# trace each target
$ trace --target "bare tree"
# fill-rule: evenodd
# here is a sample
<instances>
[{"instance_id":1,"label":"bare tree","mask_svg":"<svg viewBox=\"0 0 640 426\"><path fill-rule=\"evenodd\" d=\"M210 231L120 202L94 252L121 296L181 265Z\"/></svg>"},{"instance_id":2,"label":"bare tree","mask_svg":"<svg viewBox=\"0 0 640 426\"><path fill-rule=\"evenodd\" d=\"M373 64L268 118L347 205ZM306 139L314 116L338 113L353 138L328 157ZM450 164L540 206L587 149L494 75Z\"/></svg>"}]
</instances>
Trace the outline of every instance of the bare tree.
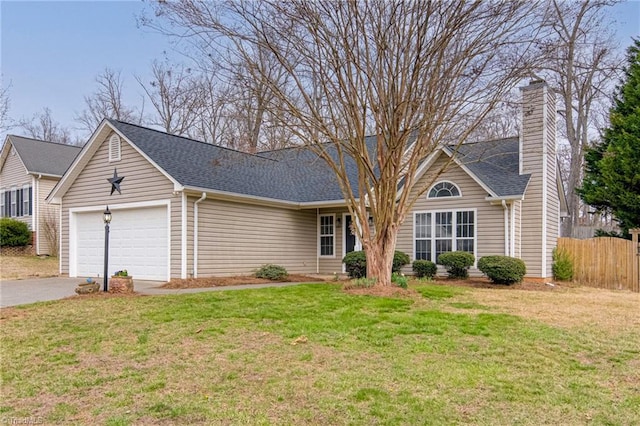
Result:
<instances>
[{"instance_id":1,"label":"bare tree","mask_svg":"<svg viewBox=\"0 0 640 426\"><path fill-rule=\"evenodd\" d=\"M469 141L481 141L499 139L515 136L519 134L520 124L520 119L519 115L520 107L520 102L516 100L516 96L512 91L505 99L500 102L490 111L482 122L478 125L476 130L468 137Z\"/></svg>"},{"instance_id":2,"label":"bare tree","mask_svg":"<svg viewBox=\"0 0 640 426\"><path fill-rule=\"evenodd\" d=\"M189 131L197 122L201 115L201 111L205 94L205 89L193 75L189 67L174 65L167 65L155 60L151 67L153 78L150 82L145 84L139 76L136 79L147 95L155 110L155 116L151 120L150 124L161 126L167 133L179 135L187 135Z\"/></svg>"},{"instance_id":3,"label":"bare tree","mask_svg":"<svg viewBox=\"0 0 640 426\"><path fill-rule=\"evenodd\" d=\"M53 119L51 110L46 106L41 112L34 114L31 119L23 118L16 124L25 131L29 137L41 140L72 145L81 145L82 141L73 138L71 131L67 128L61 125Z\"/></svg>"},{"instance_id":4,"label":"bare tree","mask_svg":"<svg viewBox=\"0 0 640 426\"><path fill-rule=\"evenodd\" d=\"M0 87L0 132L5 132L11 128L11 124L9 116L10 103L9 92L9 87Z\"/></svg>"},{"instance_id":5,"label":"bare tree","mask_svg":"<svg viewBox=\"0 0 640 426\"><path fill-rule=\"evenodd\" d=\"M598 129L603 126L602 118L606 116L613 86L613 82L617 81L622 59L617 51L611 31L612 26L606 15L606 8L615 2L608 0L582 0L578 2L567 2L559 0L554 0L548 4L547 25L552 31L551 36L539 41L540 47L547 59L541 72L560 95L559 113L563 124L559 132L568 142L570 150L565 152L569 165L565 184L570 219L563 221L562 235L571 236L573 227L581 216L581 201L574 190L581 184L584 162L584 151L590 140L598 139Z\"/></svg>"},{"instance_id":6,"label":"bare tree","mask_svg":"<svg viewBox=\"0 0 640 426\"><path fill-rule=\"evenodd\" d=\"M411 1L323 2L265 0L260 2L236 0L215 4L186 0L181 2L160 4L159 8L169 22L178 26L189 36L201 38L208 46L225 47L267 86L276 101L267 103L265 108L277 116L287 117L284 123L297 140L312 149L335 173L350 211L360 225L356 230L366 252L368 277L376 277L379 285L390 285L391 266L398 230L414 203L427 189L429 184L417 179L418 166L442 143L461 143L479 125L488 113L527 73L531 65L531 42L538 34L537 16L529 2L450 2L421 0ZM286 85L279 74L274 76L261 66L255 50L265 50L284 69ZM378 136L375 150L367 149L366 129L374 129ZM352 160L357 168L357 179L349 178L346 164ZM368 215L373 215L373 226L369 226Z\"/></svg>"},{"instance_id":7,"label":"bare tree","mask_svg":"<svg viewBox=\"0 0 640 426\"><path fill-rule=\"evenodd\" d=\"M120 71L105 68L102 74L96 76L97 89L92 95L84 97L86 108L75 118L89 134L93 132L104 118L109 118L134 123L141 123L145 103L139 112L134 108L126 106L123 100L123 88L124 84Z\"/></svg>"}]
</instances>

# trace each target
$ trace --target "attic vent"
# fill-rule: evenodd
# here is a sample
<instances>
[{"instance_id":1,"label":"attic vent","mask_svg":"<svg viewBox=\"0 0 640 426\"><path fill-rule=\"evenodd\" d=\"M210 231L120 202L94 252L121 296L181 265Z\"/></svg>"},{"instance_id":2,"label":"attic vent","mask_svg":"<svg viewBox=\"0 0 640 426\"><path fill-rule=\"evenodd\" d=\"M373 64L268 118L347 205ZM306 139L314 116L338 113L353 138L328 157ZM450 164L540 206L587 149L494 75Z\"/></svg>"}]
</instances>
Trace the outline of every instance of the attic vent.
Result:
<instances>
[{"instance_id":1,"label":"attic vent","mask_svg":"<svg viewBox=\"0 0 640 426\"><path fill-rule=\"evenodd\" d=\"M120 161L121 159L121 140L117 134L113 134L109 140L109 162Z\"/></svg>"}]
</instances>

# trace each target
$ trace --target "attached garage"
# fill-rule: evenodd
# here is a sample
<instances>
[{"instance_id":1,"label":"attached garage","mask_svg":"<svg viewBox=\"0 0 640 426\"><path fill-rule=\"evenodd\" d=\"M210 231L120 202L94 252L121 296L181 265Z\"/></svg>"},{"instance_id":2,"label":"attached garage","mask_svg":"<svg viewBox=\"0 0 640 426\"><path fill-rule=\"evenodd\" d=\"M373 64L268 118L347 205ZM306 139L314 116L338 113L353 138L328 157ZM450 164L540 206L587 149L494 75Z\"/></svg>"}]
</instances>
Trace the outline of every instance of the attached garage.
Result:
<instances>
[{"instance_id":1,"label":"attached garage","mask_svg":"<svg viewBox=\"0 0 640 426\"><path fill-rule=\"evenodd\" d=\"M125 269L136 279L151 280L169 280L170 276L169 257L170 259L169 202L160 205L144 206L110 206L112 221L110 225L109 252L109 274ZM104 265L104 236L103 207L100 211L80 209L70 211L70 276L83 277L95 277L103 275Z\"/></svg>"}]
</instances>

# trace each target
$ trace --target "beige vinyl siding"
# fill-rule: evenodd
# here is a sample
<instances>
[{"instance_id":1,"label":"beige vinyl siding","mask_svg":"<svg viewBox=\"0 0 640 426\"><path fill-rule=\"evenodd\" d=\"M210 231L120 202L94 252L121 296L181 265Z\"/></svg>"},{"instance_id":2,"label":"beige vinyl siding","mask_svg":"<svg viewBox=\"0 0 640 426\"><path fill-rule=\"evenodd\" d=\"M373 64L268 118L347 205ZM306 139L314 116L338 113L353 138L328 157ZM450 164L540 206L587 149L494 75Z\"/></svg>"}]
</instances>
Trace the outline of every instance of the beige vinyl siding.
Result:
<instances>
[{"instance_id":1,"label":"beige vinyl siding","mask_svg":"<svg viewBox=\"0 0 640 426\"><path fill-rule=\"evenodd\" d=\"M24 185L32 185L32 179L31 175L27 174L27 171L13 146L10 146L8 156L0 173L0 189L10 192L13 186L17 190L21 190ZM32 229L32 216L22 216L20 217L14 217L14 219L25 223Z\"/></svg>"},{"instance_id":2,"label":"beige vinyl siding","mask_svg":"<svg viewBox=\"0 0 640 426\"><path fill-rule=\"evenodd\" d=\"M46 198L59 180L44 177L34 179L35 184L33 191L36 204L38 208L34 205L32 211L33 213L38 215L36 222L38 230L36 237L37 238L36 245L37 253L41 255L44 254L51 254L52 252L45 230L48 224L59 232L60 206L46 203Z\"/></svg>"},{"instance_id":3,"label":"beige vinyl siding","mask_svg":"<svg viewBox=\"0 0 640 426\"><path fill-rule=\"evenodd\" d=\"M553 215L553 204L557 203L555 154L555 109L555 102L552 94L542 86L525 88L523 92L523 103L526 107L523 116L522 153L522 161L523 173L531 173L531 177L522 206L522 246L521 250L522 258L527 266L527 276L536 277L545 277L550 276L551 261L551 251L557 236L557 230L550 232L551 222L555 222L557 228L557 214L556 219L548 220ZM543 271L543 257L547 258L547 265ZM547 252L543 253L543 242L547 245ZM546 240L543 234L543 228L547 231Z\"/></svg>"},{"instance_id":4,"label":"beige vinyl siding","mask_svg":"<svg viewBox=\"0 0 640 426\"><path fill-rule=\"evenodd\" d=\"M222 275L249 274L263 264L271 263L283 266L291 273L312 273L316 271L317 237L317 222L315 210L293 210L218 200L208 199L198 204L199 218L198 277ZM195 200L189 198L190 209Z\"/></svg>"},{"instance_id":5,"label":"beige vinyl siding","mask_svg":"<svg viewBox=\"0 0 640 426\"><path fill-rule=\"evenodd\" d=\"M69 273L69 208L94 207L101 209L108 205L171 199L172 226L171 231L171 256L172 276L177 269L179 277L180 263L180 241L179 237L181 194L173 195L173 183L124 140L122 140L122 153L121 160L116 162L108 162L108 135L102 142L96 152L72 184L62 199L62 234L61 273ZM113 176L114 168L117 168L118 176L124 176L121 186L122 194L116 192L110 196L111 185L106 181Z\"/></svg>"},{"instance_id":6,"label":"beige vinyl siding","mask_svg":"<svg viewBox=\"0 0 640 426\"><path fill-rule=\"evenodd\" d=\"M556 135L556 130L555 97L549 94L547 101L549 106L549 110L546 119L547 136L548 144L548 153L546 157L547 177L547 197L546 250L546 270L543 276L548 277L553 277L552 266L553 261L552 256L553 250L556 246L559 235L560 202L559 198L557 180L558 179L557 172Z\"/></svg>"},{"instance_id":7,"label":"beige vinyl siding","mask_svg":"<svg viewBox=\"0 0 640 426\"><path fill-rule=\"evenodd\" d=\"M427 193L421 195L399 230L396 249L404 252L410 256L411 261L415 260L414 251L414 212L476 209L475 225L476 231L475 254L476 258L488 255L504 255L504 211L502 205L492 205L485 199L489 194L461 168L453 163L448 168L436 181L446 180L456 184L462 193L462 197L448 197L436 199L427 199ZM439 170L449 158L442 153L429 170ZM427 172L418 183L415 188L421 188L420 184L432 179ZM405 272L411 271L410 265L405 268ZM472 273L478 272L472 269Z\"/></svg>"}]
</instances>

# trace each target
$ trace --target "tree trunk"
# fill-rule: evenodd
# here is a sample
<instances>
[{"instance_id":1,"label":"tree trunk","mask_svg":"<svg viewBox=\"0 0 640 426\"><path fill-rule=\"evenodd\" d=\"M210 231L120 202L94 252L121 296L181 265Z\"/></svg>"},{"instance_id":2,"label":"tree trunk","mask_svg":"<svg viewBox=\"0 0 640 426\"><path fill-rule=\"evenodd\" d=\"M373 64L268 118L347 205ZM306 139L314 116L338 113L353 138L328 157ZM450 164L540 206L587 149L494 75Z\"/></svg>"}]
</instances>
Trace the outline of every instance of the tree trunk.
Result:
<instances>
[{"instance_id":1,"label":"tree trunk","mask_svg":"<svg viewBox=\"0 0 640 426\"><path fill-rule=\"evenodd\" d=\"M376 279L376 285L383 286L392 286L391 280L392 268L396 242L397 232L396 227L390 226L383 232L378 232L373 236L372 240L369 244L365 244L365 250L367 262L367 277Z\"/></svg>"}]
</instances>

